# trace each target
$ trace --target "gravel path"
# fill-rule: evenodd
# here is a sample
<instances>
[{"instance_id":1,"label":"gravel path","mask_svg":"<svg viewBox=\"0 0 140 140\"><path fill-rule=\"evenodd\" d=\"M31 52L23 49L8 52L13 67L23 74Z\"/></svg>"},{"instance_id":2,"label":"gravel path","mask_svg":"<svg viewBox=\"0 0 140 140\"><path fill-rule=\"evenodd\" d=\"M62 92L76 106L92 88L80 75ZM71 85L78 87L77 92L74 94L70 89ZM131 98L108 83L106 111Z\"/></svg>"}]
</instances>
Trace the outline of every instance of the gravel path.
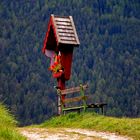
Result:
<instances>
[{"instance_id":1,"label":"gravel path","mask_svg":"<svg viewBox=\"0 0 140 140\"><path fill-rule=\"evenodd\" d=\"M22 128L18 130L20 131L22 135L26 136L28 139L29 140L132 140L132 139L127 137L121 136L119 136L113 133L99 132L89 130L81 129L62 128L61 129L57 128L51 128L47 129L43 128Z\"/></svg>"}]
</instances>

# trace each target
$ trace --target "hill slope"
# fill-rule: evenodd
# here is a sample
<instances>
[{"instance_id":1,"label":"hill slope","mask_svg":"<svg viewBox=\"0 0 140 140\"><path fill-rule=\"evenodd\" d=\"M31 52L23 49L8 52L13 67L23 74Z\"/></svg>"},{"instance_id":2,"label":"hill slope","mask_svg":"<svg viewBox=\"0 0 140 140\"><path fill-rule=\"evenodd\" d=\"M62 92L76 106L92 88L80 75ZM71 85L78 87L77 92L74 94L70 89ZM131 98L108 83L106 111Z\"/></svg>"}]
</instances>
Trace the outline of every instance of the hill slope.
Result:
<instances>
[{"instance_id":1,"label":"hill slope","mask_svg":"<svg viewBox=\"0 0 140 140\"><path fill-rule=\"evenodd\" d=\"M93 130L105 132L114 132L117 134L121 135L125 135L130 136L130 137L136 139L134 140L139 140L140 132L140 117L139 119L121 118L116 118L104 116L98 115L94 113L76 114L78 113L71 113L63 116L55 117L54 117L48 121L47 121L41 125L41 127L46 128L52 127L57 128L64 128L62 127L69 128L73 128L73 129L77 128L81 128Z\"/></svg>"},{"instance_id":2,"label":"hill slope","mask_svg":"<svg viewBox=\"0 0 140 140\"><path fill-rule=\"evenodd\" d=\"M26 140L26 138L25 138L18 133L16 129L16 123L17 123L13 117L13 116L10 115L8 111L4 106L0 104L0 140Z\"/></svg>"}]
</instances>

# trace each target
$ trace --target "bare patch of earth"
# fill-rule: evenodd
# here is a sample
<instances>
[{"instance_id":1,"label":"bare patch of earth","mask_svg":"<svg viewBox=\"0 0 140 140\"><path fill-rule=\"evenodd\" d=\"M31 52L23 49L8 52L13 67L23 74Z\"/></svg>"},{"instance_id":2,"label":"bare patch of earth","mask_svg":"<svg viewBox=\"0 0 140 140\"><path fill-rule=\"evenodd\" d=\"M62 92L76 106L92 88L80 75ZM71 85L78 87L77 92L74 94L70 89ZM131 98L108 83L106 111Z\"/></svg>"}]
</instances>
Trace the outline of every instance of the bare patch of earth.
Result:
<instances>
[{"instance_id":1,"label":"bare patch of earth","mask_svg":"<svg viewBox=\"0 0 140 140\"><path fill-rule=\"evenodd\" d=\"M102 132L98 132L89 130L81 129L64 128L32 128L20 128L19 130L21 134L28 138L26 139L29 140L132 140L132 139L127 137L121 136L119 136L113 133Z\"/></svg>"}]
</instances>

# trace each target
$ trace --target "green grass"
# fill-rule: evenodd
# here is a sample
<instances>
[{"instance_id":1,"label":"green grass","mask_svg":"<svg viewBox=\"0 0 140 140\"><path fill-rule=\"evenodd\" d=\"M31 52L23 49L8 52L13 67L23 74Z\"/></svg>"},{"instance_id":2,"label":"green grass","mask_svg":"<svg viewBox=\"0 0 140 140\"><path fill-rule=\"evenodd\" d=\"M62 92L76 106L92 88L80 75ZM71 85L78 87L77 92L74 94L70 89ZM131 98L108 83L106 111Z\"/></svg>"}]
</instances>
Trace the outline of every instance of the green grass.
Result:
<instances>
[{"instance_id":1,"label":"green grass","mask_svg":"<svg viewBox=\"0 0 140 140\"><path fill-rule=\"evenodd\" d=\"M114 132L117 134L122 135L126 135L136 140L140 140L140 118L133 119L129 118L117 118L104 116L95 114L96 113L85 113L83 114L71 113L69 114L57 117L55 117L47 121L42 124L41 123L41 127L64 127L79 128L83 128L90 129L98 131L103 131Z\"/></svg>"},{"instance_id":2,"label":"green grass","mask_svg":"<svg viewBox=\"0 0 140 140\"><path fill-rule=\"evenodd\" d=\"M16 125L17 123L14 118L5 107L1 104L0 105L0 140L26 140L26 138L25 138L18 133L16 129Z\"/></svg>"}]
</instances>

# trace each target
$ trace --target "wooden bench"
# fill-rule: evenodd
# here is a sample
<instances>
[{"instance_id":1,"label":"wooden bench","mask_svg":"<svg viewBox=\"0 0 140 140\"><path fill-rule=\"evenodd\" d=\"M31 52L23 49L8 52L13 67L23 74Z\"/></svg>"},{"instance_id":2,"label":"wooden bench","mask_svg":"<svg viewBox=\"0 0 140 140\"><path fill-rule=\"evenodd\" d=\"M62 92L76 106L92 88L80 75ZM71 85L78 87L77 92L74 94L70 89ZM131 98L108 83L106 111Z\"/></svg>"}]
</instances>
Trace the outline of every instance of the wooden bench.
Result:
<instances>
[{"instance_id":1,"label":"wooden bench","mask_svg":"<svg viewBox=\"0 0 140 140\"><path fill-rule=\"evenodd\" d=\"M69 88L64 90L60 90L57 86L56 90L57 88L57 93L59 97L58 106L59 110L61 110L60 113L61 111L60 115L61 114L63 113L64 115L66 111L79 111L80 113L80 110L86 111L87 108L100 108L103 115L104 111L104 106L108 104L104 103L99 103L87 104L87 97L89 97L85 95L85 91L88 87L87 83L86 85L81 85L77 87ZM72 106L67 106L68 103L72 103L70 102L81 102L81 104L80 105ZM78 95L74 97L69 97L69 98L66 96L71 95L73 94L76 95L74 94ZM65 96L64 100L63 97L63 96Z\"/></svg>"}]
</instances>

